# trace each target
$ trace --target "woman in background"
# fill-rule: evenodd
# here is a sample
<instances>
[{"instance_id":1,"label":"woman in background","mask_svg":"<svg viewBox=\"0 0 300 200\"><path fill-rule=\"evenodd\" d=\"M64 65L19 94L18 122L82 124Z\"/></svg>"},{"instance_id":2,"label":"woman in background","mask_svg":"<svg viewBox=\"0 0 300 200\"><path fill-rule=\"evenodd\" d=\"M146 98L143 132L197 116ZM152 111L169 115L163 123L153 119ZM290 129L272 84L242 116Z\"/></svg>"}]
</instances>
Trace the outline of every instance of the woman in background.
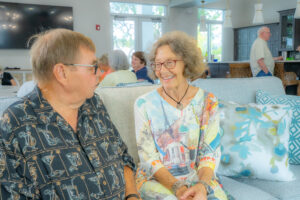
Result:
<instances>
[{"instance_id":1,"label":"woman in background","mask_svg":"<svg viewBox=\"0 0 300 200\"><path fill-rule=\"evenodd\" d=\"M105 76L112 72L113 72L113 71L109 65L108 54L104 54L99 58L97 60L99 65L99 69L101 69L100 82L105 78Z\"/></svg>"},{"instance_id":2,"label":"woman in background","mask_svg":"<svg viewBox=\"0 0 300 200\"><path fill-rule=\"evenodd\" d=\"M110 53L109 52L108 58L109 64L111 68L112 72L105 76L105 77L100 84L101 87L108 86L116 86L121 83L132 83L137 82L137 78L133 72L129 71L129 65L128 60L126 55L123 51L119 50L115 50Z\"/></svg>"},{"instance_id":3,"label":"woman in background","mask_svg":"<svg viewBox=\"0 0 300 200\"><path fill-rule=\"evenodd\" d=\"M197 74L204 73L205 67L202 61L201 54L194 39L182 32L170 32L161 37L154 45L150 55L151 66L156 76L160 79L161 87L141 96L136 100L135 107L135 119L136 135L138 150L140 161L140 167L137 173L137 185L142 199L151 199L186 200L190 199L197 200L213 199L226 200L227 196L221 187L215 175L216 167L220 159L220 145L218 101L214 95L189 84L190 78Z\"/></svg>"},{"instance_id":4,"label":"woman in background","mask_svg":"<svg viewBox=\"0 0 300 200\"><path fill-rule=\"evenodd\" d=\"M147 62L144 53L145 52L139 51L133 53L132 58L131 65L132 63L133 72L135 73L138 80L139 81L145 81L145 80L151 83L153 83L153 81L148 75L147 70L147 66L146 68Z\"/></svg>"},{"instance_id":5,"label":"woman in background","mask_svg":"<svg viewBox=\"0 0 300 200\"><path fill-rule=\"evenodd\" d=\"M1 85L11 86L15 86L17 85L15 80L13 78L11 74L7 72L4 72L4 70L2 66L0 66L0 75Z\"/></svg>"}]
</instances>

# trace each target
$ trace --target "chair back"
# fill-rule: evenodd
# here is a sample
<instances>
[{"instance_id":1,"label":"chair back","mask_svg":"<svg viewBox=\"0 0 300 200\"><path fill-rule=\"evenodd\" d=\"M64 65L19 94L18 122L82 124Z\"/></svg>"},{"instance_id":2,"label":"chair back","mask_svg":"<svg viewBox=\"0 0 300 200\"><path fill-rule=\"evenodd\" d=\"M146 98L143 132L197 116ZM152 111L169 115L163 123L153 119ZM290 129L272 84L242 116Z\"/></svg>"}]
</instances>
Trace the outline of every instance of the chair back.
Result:
<instances>
[{"instance_id":1,"label":"chair back","mask_svg":"<svg viewBox=\"0 0 300 200\"><path fill-rule=\"evenodd\" d=\"M288 86L294 85L298 85L298 83L297 76L295 72L285 72L284 74L283 83L285 87Z\"/></svg>"},{"instance_id":2,"label":"chair back","mask_svg":"<svg viewBox=\"0 0 300 200\"><path fill-rule=\"evenodd\" d=\"M230 77L233 78L245 78L252 77L252 72L250 67L250 63L231 63L230 65L229 63L230 73Z\"/></svg>"}]
</instances>

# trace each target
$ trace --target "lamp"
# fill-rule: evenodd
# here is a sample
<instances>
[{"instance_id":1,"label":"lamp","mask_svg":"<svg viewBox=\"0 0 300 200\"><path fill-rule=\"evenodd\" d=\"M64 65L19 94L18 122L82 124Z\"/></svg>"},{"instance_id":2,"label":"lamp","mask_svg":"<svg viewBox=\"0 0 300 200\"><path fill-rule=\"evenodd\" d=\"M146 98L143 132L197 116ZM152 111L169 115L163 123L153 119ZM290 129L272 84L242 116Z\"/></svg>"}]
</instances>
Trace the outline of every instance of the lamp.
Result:
<instances>
[{"instance_id":1,"label":"lamp","mask_svg":"<svg viewBox=\"0 0 300 200\"><path fill-rule=\"evenodd\" d=\"M253 24L262 24L264 23L263 12L263 5L259 0L257 4L255 4L255 12L253 20Z\"/></svg>"},{"instance_id":2,"label":"lamp","mask_svg":"<svg viewBox=\"0 0 300 200\"><path fill-rule=\"evenodd\" d=\"M229 8L229 0L227 0L227 8L225 12L225 19L223 25L225 28L232 28L231 12L231 10Z\"/></svg>"},{"instance_id":3,"label":"lamp","mask_svg":"<svg viewBox=\"0 0 300 200\"><path fill-rule=\"evenodd\" d=\"M297 0L297 4L294 16L294 18L300 18L300 0Z\"/></svg>"},{"instance_id":4,"label":"lamp","mask_svg":"<svg viewBox=\"0 0 300 200\"><path fill-rule=\"evenodd\" d=\"M205 15L201 15L200 18L200 32L207 32L206 23L206 19ZM202 5L201 8L202 6L202 11L204 6L205 1L203 0L201 1Z\"/></svg>"}]
</instances>

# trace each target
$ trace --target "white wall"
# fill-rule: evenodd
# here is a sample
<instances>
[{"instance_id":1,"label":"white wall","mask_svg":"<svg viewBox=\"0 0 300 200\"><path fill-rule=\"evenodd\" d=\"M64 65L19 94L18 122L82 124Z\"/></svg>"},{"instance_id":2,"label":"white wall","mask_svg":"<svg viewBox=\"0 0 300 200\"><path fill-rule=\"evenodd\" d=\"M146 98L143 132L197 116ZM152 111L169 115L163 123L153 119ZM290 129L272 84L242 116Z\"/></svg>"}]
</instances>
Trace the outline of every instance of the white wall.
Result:
<instances>
[{"instance_id":1,"label":"white wall","mask_svg":"<svg viewBox=\"0 0 300 200\"><path fill-rule=\"evenodd\" d=\"M110 19L109 4L109 0L44 0L14 0L13 2L20 3L37 4L50 5L65 6L69 6L73 7L74 30L82 33L91 38L95 44L97 50L96 55L99 56L102 54L111 50L111 34ZM29 50L0 50L0 65L4 66L13 67L17 66L23 68L31 68L30 60L29 55ZM96 31L95 27L96 23L101 25L101 31ZM3 1L12 2L7 0L1 0Z\"/></svg>"},{"instance_id":2,"label":"white wall","mask_svg":"<svg viewBox=\"0 0 300 200\"><path fill-rule=\"evenodd\" d=\"M168 11L168 15L169 15L167 20L166 29L167 32L177 30L183 31L185 32L196 39L197 39L197 20L198 8L194 7L190 7L192 8L169 8Z\"/></svg>"}]
</instances>

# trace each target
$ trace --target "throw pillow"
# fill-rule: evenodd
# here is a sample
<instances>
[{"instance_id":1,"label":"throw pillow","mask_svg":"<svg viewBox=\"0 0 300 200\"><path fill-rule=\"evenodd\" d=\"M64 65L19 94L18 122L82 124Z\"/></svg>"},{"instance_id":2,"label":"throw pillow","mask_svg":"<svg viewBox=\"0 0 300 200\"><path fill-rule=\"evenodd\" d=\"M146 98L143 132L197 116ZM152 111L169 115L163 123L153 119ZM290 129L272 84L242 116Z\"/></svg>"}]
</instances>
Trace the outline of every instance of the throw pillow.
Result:
<instances>
[{"instance_id":1,"label":"throw pillow","mask_svg":"<svg viewBox=\"0 0 300 200\"><path fill-rule=\"evenodd\" d=\"M230 102L220 101L219 105L220 115L220 131L222 136L221 143L221 149L222 153L220 165L218 171L219 174L227 176L256 178L270 180L289 181L294 179L293 173L289 170L288 159L288 148L290 117L290 107L283 105L259 105L255 104L241 105Z\"/></svg>"},{"instance_id":2,"label":"throw pillow","mask_svg":"<svg viewBox=\"0 0 300 200\"><path fill-rule=\"evenodd\" d=\"M259 104L284 104L290 106L292 109L292 117L290 129L289 151L289 163L292 164L300 164L300 97L298 96L286 95L271 95L259 89L256 93L256 102Z\"/></svg>"}]
</instances>

